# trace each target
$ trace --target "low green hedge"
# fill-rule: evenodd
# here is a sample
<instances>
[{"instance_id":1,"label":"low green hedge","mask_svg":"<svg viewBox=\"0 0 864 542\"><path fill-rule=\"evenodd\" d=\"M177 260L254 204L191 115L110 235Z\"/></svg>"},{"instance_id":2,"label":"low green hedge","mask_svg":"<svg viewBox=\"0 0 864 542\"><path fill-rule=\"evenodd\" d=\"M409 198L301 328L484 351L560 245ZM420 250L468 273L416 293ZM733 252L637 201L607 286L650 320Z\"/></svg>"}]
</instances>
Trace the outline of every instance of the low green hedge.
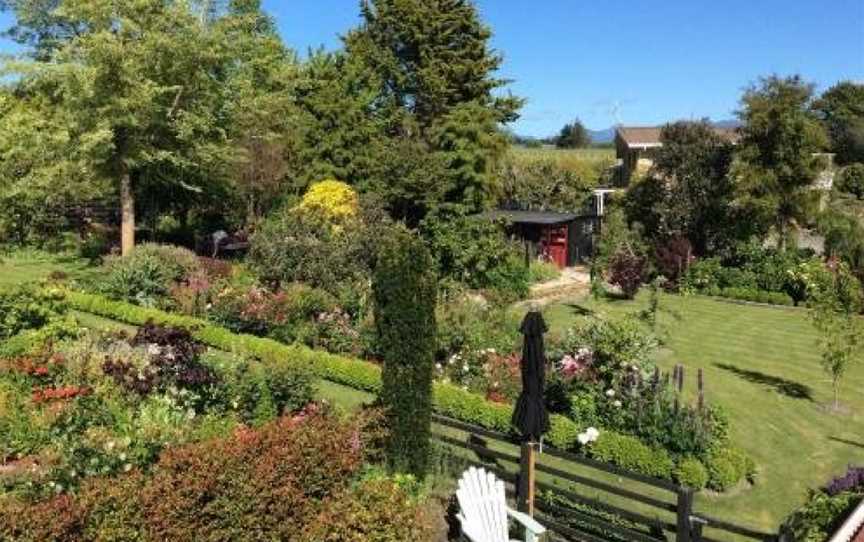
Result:
<instances>
[{"instance_id":1,"label":"low green hedge","mask_svg":"<svg viewBox=\"0 0 864 542\"><path fill-rule=\"evenodd\" d=\"M590 454L593 458L603 462L615 464L626 469L659 478L671 479L675 464L668 452L662 449L650 447L633 436L618 434L613 432L603 431L596 442L590 448Z\"/></svg>"},{"instance_id":2,"label":"low green hedge","mask_svg":"<svg viewBox=\"0 0 864 542\"><path fill-rule=\"evenodd\" d=\"M707 469L702 462L695 458L691 457L687 457L680 461L673 472L676 482L684 486L697 490L701 490L705 488L709 480L709 474Z\"/></svg>"},{"instance_id":3,"label":"low green hedge","mask_svg":"<svg viewBox=\"0 0 864 542\"><path fill-rule=\"evenodd\" d=\"M721 492L726 491L738 484L743 478L751 482L755 482L756 471L754 462L745 454L739 450L732 448L722 448L711 453L705 464L709 476L707 487L713 490Z\"/></svg>"},{"instance_id":4,"label":"low green hedge","mask_svg":"<svg viewBox=\"0 0 864 542\"><path fill-rule=\"evenodd\" d=\"M721 290L719 295L722 297L736 300L767 304L786 306L794 306L794 301L788 294L780 292L772 292L753 288L737 287L729 287Z\"/></svg>"},{"instance_id":5,"label":"low green hedge","mask_svg":"<svg viewBox=\"0 0 864 542\"><path fill-rule=\"evenodd\" d=\"M69 291L66 296L71 308L134 325L142 325L150 321L159 324L189 329L196 339L214 348L267 362L290 359L309 368L317 376L328 381L376 394L381 386L381 367L372 363L315 350L300 344L287 345L271 339L235 333L200 319L110 300L98 295ZM512 406L495 403L452 384L436 382L434 386L434 407L436 413L492 430L508 433L511 429ZM675 463L667 451L646 445L636 438L603 430L600 439L591 447L590 456L647 475L672 480ZM545 441L556 448L566 450L575 448L582 427L564 416L552 414L551 427Z\"/></svg>"}]
</instances>

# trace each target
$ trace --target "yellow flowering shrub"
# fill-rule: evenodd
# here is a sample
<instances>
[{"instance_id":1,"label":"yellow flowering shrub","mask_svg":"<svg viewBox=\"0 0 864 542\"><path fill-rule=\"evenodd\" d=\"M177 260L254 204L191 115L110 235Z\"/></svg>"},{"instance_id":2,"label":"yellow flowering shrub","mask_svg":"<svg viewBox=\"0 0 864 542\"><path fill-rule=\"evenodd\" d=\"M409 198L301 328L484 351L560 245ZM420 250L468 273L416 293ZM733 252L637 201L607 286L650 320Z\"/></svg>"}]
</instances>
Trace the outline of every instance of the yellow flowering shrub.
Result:
<instances>
[{"instance_id":1,"label":"yellow flowering shrub","mask_svg":"<svg viewBox=\"0 0 864 542\"><path fill-rule=\"evenodd\" d=\"M299 206L301 210L319 213L330 221L340 222L357 215L359 208L359 199L357 194L350 186L345 183L331 179L322 181L312 185L304 196Z\"/></svg>"}]
</instances>

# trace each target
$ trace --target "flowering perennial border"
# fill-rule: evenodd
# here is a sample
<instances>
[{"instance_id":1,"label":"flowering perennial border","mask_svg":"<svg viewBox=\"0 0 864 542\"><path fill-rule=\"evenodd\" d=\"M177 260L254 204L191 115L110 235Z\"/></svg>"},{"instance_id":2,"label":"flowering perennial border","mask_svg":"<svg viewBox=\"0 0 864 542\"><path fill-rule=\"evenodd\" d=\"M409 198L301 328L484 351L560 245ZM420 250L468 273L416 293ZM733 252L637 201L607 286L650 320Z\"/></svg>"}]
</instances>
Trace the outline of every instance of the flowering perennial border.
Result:
<instances>
[{"instance_id":1,"label":"flowering perennial border","mask_svg":"<svg viewBox=\"0 0 864 542\"><path fill-rule=\"evenodd\" d=\"M304 345L296 344L288 345L271 339L235 333L201 319L110 300L103 296L66 290L64 294L71 308L133 325L143 325L150 321L156 324L188 329L195 339L211 347L268 363L272 360L287 358L309 370L316 376L328 381L371 393L377 393L381 387L381 368L376 364L312 349ZM450 383L435 382L433 392L433 409L438 414L491 430L507 433L511 431L512 406L493 402ZM544 440L555 449L570 450L578 447L583 428L563 415L554 414L550 416L550 429ZM650 454L664 456L663 464L673 462L664 450L650 448L634 437L603 431L604 436L622 438ZM658 472L650 465L645 465L643 470L637 462L629 466L634 471L667 479L671 477L670 468Z\"/></svg>"}]
</instances>

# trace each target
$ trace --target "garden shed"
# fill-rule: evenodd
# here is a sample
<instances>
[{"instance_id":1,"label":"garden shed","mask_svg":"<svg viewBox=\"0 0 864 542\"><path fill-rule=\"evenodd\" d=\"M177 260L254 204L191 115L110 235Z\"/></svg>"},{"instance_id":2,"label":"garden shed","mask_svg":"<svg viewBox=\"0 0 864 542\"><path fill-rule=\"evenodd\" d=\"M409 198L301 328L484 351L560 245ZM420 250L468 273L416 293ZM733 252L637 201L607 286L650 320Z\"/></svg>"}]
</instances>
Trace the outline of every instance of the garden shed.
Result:
<instances>
[{"instance_id":1,"label":"garden shed","mask_svg":"<svg viewBox=\"0 0 864 542\"><path fill-rule=\"evenodd\" d=\"M524 244L526 262L538 257L555 264L561 268L587 263L593 255L594 233L599 230L600 216L544 211L510 210L494 210L486 213L482 216L495 220L502 220L508 223L508 230L514 238L519 239Z\"/></svg>"}]
</instances>

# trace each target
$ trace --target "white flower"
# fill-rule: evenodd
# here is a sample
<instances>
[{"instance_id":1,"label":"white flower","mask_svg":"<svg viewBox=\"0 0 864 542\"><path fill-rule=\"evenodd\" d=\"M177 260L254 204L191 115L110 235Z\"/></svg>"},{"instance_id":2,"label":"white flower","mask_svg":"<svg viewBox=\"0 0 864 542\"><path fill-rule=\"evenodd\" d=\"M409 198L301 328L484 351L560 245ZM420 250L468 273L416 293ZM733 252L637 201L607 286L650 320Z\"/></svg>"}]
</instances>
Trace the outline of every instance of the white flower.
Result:
<instances>
[{"instance_id":1,"label":"white flower","mask_svg":"<svg viewBox=\"0 0 864 542\"><path fill-rule=\"evenodd\" d=\"M442 365L440 363L436 363L436 369L439 371L443 370L442 369Z\"/></svg>"},{"instance_id":2,"label":"white flower","mask_svg":"<svg viewBox=\"0 0 864 542\"><path fill-rule=\"evenodd\" d=\"M119 459L121 462L126 460L127 457L125 453L121 453L119 456Z\"/></svg>"},{"instance_id":3,"label":"white flower","mask_svg":"<svg viewBox=\"0 0 864 542\"><path fill-rule=\"evenodd\" d=\"M470 368L468 364L467 363L463 365L463 371L467 373L468 372L470 371Z\"/></svg>"},{"instance_id":4,"label":"white flower","mask_svg":"<svg viewBox=\"0 0 864 542\"><path fill-rule=\"evenodd\" d=\"M609 397L610 398L615 396L615 390L613 389L608 389L605 393L607 397Z\"/></svg>"},{"instance_id":5,"label":"white flower","mask_svg":"<svg viewBox=\"0 0 864 542\"><path fill-rule=\"evenodd\" d=\"M128 472L131 471L132 467L132 465L128 463L126 463L125 465L124 463L123 470L124 472Z\"/></svg>"},{"instance_id":6,"label":"white flower","mask_svg":"<svg viewBox=\"0 0 864 542\"><path fill-rule=\"evenodd\" d=\"M577 435L577 439L582 446L586 446L588 444L597 440L599 436L599 432L595 427L590 427L585 431Z\"/></svg>"},{"instance_id":7,"label":"white flower","mask_svg":"<svg viewBox=\"0 0 864 542\"><path fill-rule=\"evenodd\" d=\"M619 408L622 406L622 402L619 400L615 400L613 404L615 407Z\"/></svg>"}]
</instances>

